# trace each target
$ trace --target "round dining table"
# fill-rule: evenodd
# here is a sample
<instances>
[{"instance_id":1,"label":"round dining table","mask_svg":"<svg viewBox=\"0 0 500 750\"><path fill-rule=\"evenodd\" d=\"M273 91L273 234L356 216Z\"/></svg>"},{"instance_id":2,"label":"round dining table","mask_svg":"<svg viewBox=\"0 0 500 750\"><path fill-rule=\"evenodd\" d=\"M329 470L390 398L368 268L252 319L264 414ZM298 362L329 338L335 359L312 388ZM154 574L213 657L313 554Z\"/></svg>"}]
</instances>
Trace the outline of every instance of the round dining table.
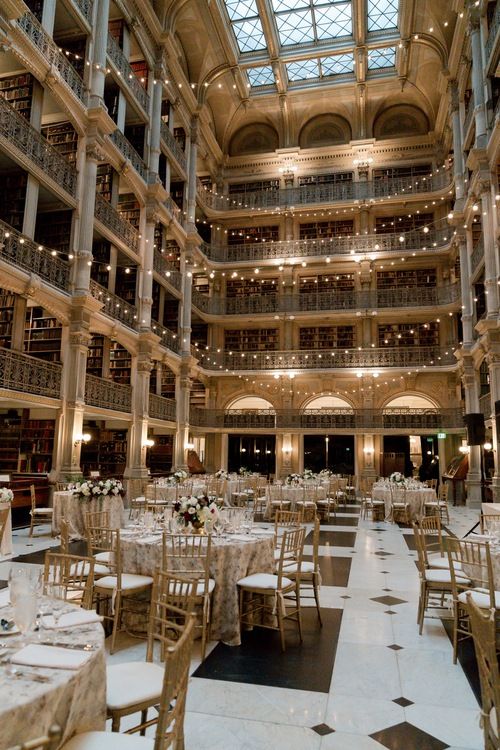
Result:
<instances>
[{"instance_id":1,"label":"round dining table","mask_svg":"<svg viewBox=\"0 0 500 750\"><path fill-rule=\"evenodd\" d=\"M254 573L272 573L274 569L274 530L264 530L245 534L225 534L219 537L212 536L210 563L210 577L216 581L211 600L211 620L210 637L215 640L219 640L228 645L241 645L237 580ZM162 536L161 532L139 536L137 532L122 529L120 536L122 567L125 572L151 576L162 564Z\"/></svg>"},{"instance_id":2,"label":"round dining table","mask_svg":"<svg viewBox=\"0 0 500 750\"><path fill-rule=\"evenodd\" d=\"M31 633L28 646L22 652L37 656L36 663L47 660L54 665L54 654L47 655L53 646L47 647L46 642L52 640L58 653L56 659L60 664L59 668L33 665L27 657L24 665L9 665L6 660L21 654L22 643L20 635L0 633L0 691L2 698L0 705L0 750L4 750L46 734L54 723L62 729L62 741L67 740L78 733L104 729L106 718L106 670L103 627L98 621L61 629L41 630L36 634ZM0 618L10 620L13 616L12 608L8 605L0 608ZM67 604L64 611L82 611L75 607ZM85 662L78 666L74 664L80 661Z\"/></svg>"},{"instance_id":3,"label":"round dining table","mask_svg":"<svg viewBox=\"0 0 500 750\"><path fill-rule=\"evenodd\" d=\"M52 535L57 536L60 532L60 522L63 517L67 521L70 539L82 539L86 538L85 519L85 512L108 511L110 515L110 528L120 528L122 524L123 502L121 495L110 495L91 498L85 498L68 489L67 491L57 491L53 493Z\"/></svg>"},{"instance_id":4,"label":"round dining table","mask_svg":"<svg viewBox=\"0 0 500 750\"><path fill-rule=\"evenodd\" d=\"M412 519L418 519L422 517L424 510L424 506L426 502L436 501L436 491L426 486L408 489L405 491L405 498L410 506L410 511ZM385 520L391 520L391 489L386 485L378 485L374 484L372 488L372 496L374 500L383 500L385 507Z\"/></svg>"}]
</instances>

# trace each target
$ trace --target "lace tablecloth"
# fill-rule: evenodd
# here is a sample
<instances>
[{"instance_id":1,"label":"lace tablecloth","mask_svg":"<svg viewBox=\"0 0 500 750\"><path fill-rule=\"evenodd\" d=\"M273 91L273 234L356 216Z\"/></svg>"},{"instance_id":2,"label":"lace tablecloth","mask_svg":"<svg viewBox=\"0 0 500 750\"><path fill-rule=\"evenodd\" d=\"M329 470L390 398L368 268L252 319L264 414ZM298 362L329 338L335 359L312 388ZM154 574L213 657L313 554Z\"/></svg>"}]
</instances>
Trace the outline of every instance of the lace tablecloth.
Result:
<instances>
[{"instance_id":1,"label":"lace tablecloth","mask_svg":"<svg viewBox=\"0 0 500 750\"><path fill-rule=\"evenodd\" d=\"M219 538L213 537L212 542L210 566L210 575L216 583L212 596L211 611L211 639L220 640L229 645L240 645L240 636L237 581L246 576L257 572L272 573L274 564L273 558L274 540L272 535L260 536L252 535L229 535ZM161 535L138 538L122 532L121 546L123 570L129 573L152 575L155 569L161 566L162 550L162 539Z\"/></svg>"},{"instance_id":2,"label":"lace tablecloth","mask_svg":"<svg viewBox=\"0 0 500 750\"><path fill-rule=\"evenodd\" d=\"M421 517L423 513L424 502L436 501L436 495L435 491L427 487L406 490L405 499L409 504L412 518L417 519ZM386 520L390 519L391 513L391 492L389 488L385 487L378 487L374 485L372 489L372 496L374 500L383 500L385 505L385 514Z\"/></svg>"},{"instance_id":3,"label":"lace tablecloth","mask_svg":"<svg viewBox=\"0 0 500 750\"><path fill-rule=\"evenodd\" d=\"M0 510L9 508L9 512L7 521L2 538L0 541L0 556L3 556L12 554L12 520L11 503L0 503Z\"/></svg>"},{"instance_id":4,"label":"lace tablecloth","mask_svg":"<svg viewBox=\"0 0 500 750\"><path fill-rule=\"evenodd\" d=\"M63 728L63 739L67 740L75 734L105 728L106 710L106 671L104 647L104 632L101 623L95 623L64 630L41 630L42 640L50 640L49 634L55 634L54 640L70 644L92 644L96 650L90 652L89 660L79 669L51 669L27 666L18 667L20 673L35 674L47 677L48 682L40 682L20 676L9 677L4 666L0 664L0 693L2 697L0 704L0 750L4 750L45 734L53 723ZM7 636L1 635L0 640L13 649L8 652L14 655L19 638L15 635ZM1 618L12 619L11 607L2 607L0 611Z\"/></svg>"},{"instance_id":5,"label":"lace tablecloth","mask_svg":"<svg viewBox=\"0 0 500 750\"><path fill-rule=\"evenodd\" d=\"M70 539L84 539L86 535L84 514L89 511L110 511L110 528L120 528L122 524L123 502L121 496L108 495L99 499L84 500L71 491L58 491L53 494L52 532L55 536L60 533L60 520L64 517L68 524Z\"/></svg>"}]
</instances>

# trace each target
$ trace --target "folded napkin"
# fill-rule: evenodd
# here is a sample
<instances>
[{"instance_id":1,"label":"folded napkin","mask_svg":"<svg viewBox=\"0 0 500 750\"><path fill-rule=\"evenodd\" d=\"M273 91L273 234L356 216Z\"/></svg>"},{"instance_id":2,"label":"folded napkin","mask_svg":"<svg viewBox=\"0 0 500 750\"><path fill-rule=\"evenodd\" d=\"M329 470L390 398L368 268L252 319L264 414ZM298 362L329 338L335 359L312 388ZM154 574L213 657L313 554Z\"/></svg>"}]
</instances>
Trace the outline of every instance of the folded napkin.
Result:
<instances>
[{"instance_id":1,"label":"folded napkin","mask_svg":"<svg viewBox=\"0 0 500 750\"><path fill-rule=\"evenodd\" d=\"M83 666L91 657L92 653L85 651L81 651L66 649L54 646L50 646L34 644L29 644L16 653L11 659L11 663L20 665L59 669L67 669L76 670Z\"/></svg>"},{"instance_id":2,"label":"folded napkin","mask_svg":"<svg viewBox=\"0 0 500 750\"><path fill-rule=\"evenodd\" d=\"M274 532L275 533L273 528L252 528L252 533L259 535L274 535Z\"/></svg>"},{"instance_id":3,"label":"folded napkin","mask_svg":"<svg viewBox=\"0 0 500 750\"><path fill-rule=\"evenodd\" d=\"M42 624L45 629L64 629L103 621L103 617L99 615L93 610L74 609L74 611L68 612L61 615L56 625L53 615L47 615L42 618Z\"/></svg>"},{"instance_id":4,"label":"folded napkin","mask_svg":"<svg viewBox=\"0 0 500 750\"><path fill-rule=\"evenodd\" d=\"M242 534L232 534L229 539L231 540L240 541L252 541L252 537L251 534L246 535Z\"/></svg>"},{"instance_id":5,"label":"folded napkin","mask_svg":"<svg viewBox=\"0 0 500 750\"><path fill-rule=\"evenodd\" d=\"M10 593L8 588L7 588L0 590L0 608L6 606L10 604Z\"/></svg>"}]
</instances>

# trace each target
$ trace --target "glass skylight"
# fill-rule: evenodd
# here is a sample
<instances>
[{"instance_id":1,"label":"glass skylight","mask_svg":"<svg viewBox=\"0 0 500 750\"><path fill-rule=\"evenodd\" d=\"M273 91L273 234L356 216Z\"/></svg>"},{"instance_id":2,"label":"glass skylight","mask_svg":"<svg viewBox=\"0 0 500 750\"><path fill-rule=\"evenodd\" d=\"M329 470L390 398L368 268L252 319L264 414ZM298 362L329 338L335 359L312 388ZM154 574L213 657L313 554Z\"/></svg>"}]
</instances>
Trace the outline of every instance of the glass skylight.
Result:
<instances>
[{"instance_id":1,"label":"glass skylight","mask_svg":"<svg viewBox=\"0 0 500 750\"><path fill-rule=\"evenodd\" d=\"M367 28L368 32L378 31L383 30L396 29L398 24L398 0L367 0Z\"/></svg>"},{"instance_id":2,"label":"glass skylight","mask_svg":"<svg viewBox=\"0 0 500 750\"><path fill-rule=\"evenodd\" d=\"M352 36L351 0L272 0L280 43L283 47L288 46L316 42L322 40L348 36Z\"/></svg>"},{"instance_id":3,"label":"glass skylight","mask_svg":"<svg viewBox=\"0 0 500 750\"><path fill-rule=\"evenodd\" d=\"M289 63L286 65L289 82L303 81L309 79L320 79L341 74L352 73L354 65L353 54L345 54L317 59L312 59Z\"/></svg>"},{"instance_id":4,"label":"glass skylight","mask_svg":"<svg viewBox=\"0 0 500 750\"><path fill-rule=\"evenodd\" d=\"M275 85L275 78L273 68L270 66L263 66L261 67L248 69L247 72L251 87Z\"/></svg>"},{"instance_id":5,"label":"glass skylight","mask_svg":"<svg viewBox=\"0 0 500 750\"><path fill-rule=\"evenodd\" d=\"M385 48L373 49L368 52L368 70L373 70L394 67L395 65L395 61L396 47L387 47Z\"/></svg>"},{"instance_id":6,"label":"glass skylight","mask_svg":"<svg viewBox=\"0 0 500 750\"><path fill-rule=\"evenodd\" d=\"M266 49L267 45L257 7L256 0L225 0L226 7L239 48L242 53Z\"/></svg>"}]
</instances>

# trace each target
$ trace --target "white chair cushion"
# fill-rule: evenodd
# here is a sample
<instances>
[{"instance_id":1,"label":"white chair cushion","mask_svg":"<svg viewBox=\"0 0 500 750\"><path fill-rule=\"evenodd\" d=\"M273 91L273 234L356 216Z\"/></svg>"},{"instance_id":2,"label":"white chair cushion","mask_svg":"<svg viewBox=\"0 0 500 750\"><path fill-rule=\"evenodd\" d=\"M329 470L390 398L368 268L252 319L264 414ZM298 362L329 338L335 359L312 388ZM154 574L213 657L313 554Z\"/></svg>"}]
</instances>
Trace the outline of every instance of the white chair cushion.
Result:
<instances>
[{"instance_id":1,"label":"white chair cushion","mask_svg":"<svg viewBox=\"0 0 500 750\"><path fill-rule=\"evenodd\" d=\"M442 570L440 569L427 569L425 572L425 577L426 581L434 583L451 583L451 574L449 569ZM464 577L457 577L457 582L463 585L470 584L470 580Z\"/></svg>"},{"instance_id":2,"label":"white chair cushion","mask_svg":"<svg viewBox=\"0 0 500 750\"><path fill-rule=\"evenodd\" d=\"M116 732L86 732L75 736L62 746L59 750L154 750L154 739L133 735L128 735Z\"/></svg>"},{"instance_id":3,"label":"white chair cushion","mask_svg":"<svg viewBox=\"0 0 500 750\"><path fill-rule=\"evenodd\" d=\"M401 509L405 509L409 507L409 503L400 501L402 502L396 501L398 502L393 502L392 505L393 508Z\"/></svg>"},{"instance_id":4,"label":"white chair cushion","mask_svg":"<svg viewBox=\"0 0 500 750\"><path fill-rule=\"evenodd\" d=\"M372 497L371 501L373 505L384 506L385 506L385 501L383 500L377 499L373 499Z\"/></svg>"},{"instance_id":5,"label":"white chair cushion","mask_svg":"<svg viewBox=\"0 0 500 750\"><path fill-rule=\"evenodd\" d=\"M317 506L318 505L326 505L332 502L330 499L320 499L316 501Z\"/></svg>"},{"instance_id":6,"label":"white chair cushion","mask_svg":"<svg viewBox=\"0 0 500 750\"><path fill-rule=\"evenodd\" d=\"M240 579L237 583L238 586L254 588L258 588L266 590L277 590L278 584L278 576L276 575L264 573L257 573ZM289 578L282 577L282 586L290 586L293 582Z\"/></svg>"},{"instance_id":7,"label":"white chair cushion","mask_svg":"<svg viewBox=\"0 0 500 750\"><path fill-rule=\"evenodd\" d=\"M153 582L153 578L148 576L124 573L121 577L122 591L137 589L151 585ZM109 575L97 580L94 587L104 589L115 589L117 585L117 577L113 575Z\"/></svg>"},{"instance_id":8,"label":"white chair cushion","mask_svg":"<svg viewBox=\"0 0 500 750\"><path fill-rule=\"evenodd\" d=\"M283 506L292 504L291 503L291 501L287 500L273 500L271 501L272 505L283 505Z\"/></svg>"},{"instance_id":9,"label":"white chair cushion","mask_svg":"<svg viewBox=\"0 0 500 750\"><path fill-rule=\"evenodd\" d=\"M301 569L300 573L301 577L304 575L312 575L315 571L315 567L313 562L309 561L303 561L301 565ZM285 564L284 571L287 576L295 576L297 572L297 564L298 563L294 562L290 564Z\"/></svg>"},{"instance_id":10,"label":"white chair cushion","mask_svg":"<svg viewBox=\"0 0 500 750\"><path fill-rule=\"evenodd\" d=\"M90 568L89 563L85 562L82 567L81 564L75 563L70 566L70 575L81 575L88 576ZM98 575L105 576L109 575L111 571L107 566L100 564L94 564L94 575Z\"/></svg>"},{"instance_id":11,"label":"white chair cushion","mask_svg":"<svg viewBox=\"0 0 500 750\"><path fill-rule=\"evenodd\" d=\"M30 512L31 515L52 515L53 513L53 508L43 507L37 507L37 508L31 511Z\"/></svg>"},{"instance_id":12,"label":"white chair cushion","mask_svg":"<svg viewBox=\"0 0 500 750\"><path fill-rule=\"evenodd\" d=\"M101 552L94 555L95 560L103 563L107 563L110 562L111 552L112 551L103 551L105 552Z\"/></svg>"},{"instance_id":13,"label":"white chair cushion","mask_svg":"<svg viewBox=\"0 0 500 750\"><path fill-rule=\"evenodd\" d=\"M205 584L203 581L198 583L196 591L196 596L202 596L205 592ZM213 591L215 587L215 580L210 578L208 580L208 592L210 595Z\"/></svg>"},{"instance_id":14,"label":"white chair cushion","mask_svg":"<svg viewBox=\"0 0 500 750\"><path fill-rule=\"evenodd\" d=\"M473 600L476 605L482 609L490 609L490 597L488 591L485 589L479 588L477 589L471 589L470 592ZM495 603L494 605L496 609L500 609L500 591L495 591ZM463 592L459 594L458 599L461 603L466 604L467 602L467 592Z\"/></svg>"},{"instance_id":15,"label":"white chair cushion","mask_svg":"<svg viewBox=\"0 0 500 750\"><path fill-rule=\"evenodd\" d=\"M296 506L302 506L313 507L317 504L313 501L303 500L298 500L300 501L296 501Z\"/></svg>"},{"instance_id":16,"label":"white chair cushion","mask_svg":"<svg viewBox=\"0 0 500 750\"><path fill-rule=\"evenodd\" d=\"M493 706L489 714L489 720L491 728L496 738L497 737L498 739L499 734L498 729L497 716L497 712L495 706Z\"/></svg>"},{"instance_id":17,"label":"white chair cushion","mask_svg":"<svg viewBox=\"0 0 500 750\"><path fill-rule=\"evenodd\" d=\"M163 686L164 666L149 662L116 663L108 667L106 672L107 682L106 704L109 710L124 709L150 700L152 705L159 703Z\"/></svg>"}]
</instances>

